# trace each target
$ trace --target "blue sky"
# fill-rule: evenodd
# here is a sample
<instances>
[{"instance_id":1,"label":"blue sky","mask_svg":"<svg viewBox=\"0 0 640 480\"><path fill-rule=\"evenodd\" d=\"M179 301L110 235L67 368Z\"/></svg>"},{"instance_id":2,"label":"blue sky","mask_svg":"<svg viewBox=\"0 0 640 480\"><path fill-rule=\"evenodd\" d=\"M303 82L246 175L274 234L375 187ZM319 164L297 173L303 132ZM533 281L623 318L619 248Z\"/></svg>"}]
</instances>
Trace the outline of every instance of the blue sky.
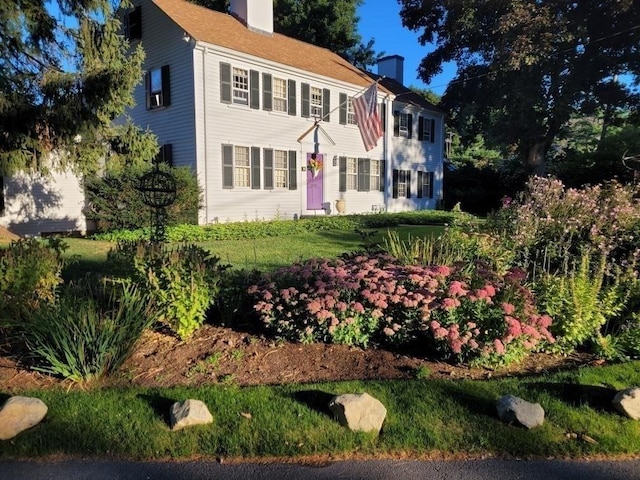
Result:
<instances>
[{"instance_id":1,"label":"blue sky","mask_svg":"<svg viewBox=\"0 0 640 480\"><path fill-rule=\"evenodd\" d=\"M455 76L455 65L447 65L442 74L432 78L428 85L417 78L417 69L420 62L427 53L433 49L428 45L422 47L418 41L418 32L413 32L402 26L400 15L400 6L396 0L365 0L363 4L358 10L360 21L358 25L358 31L366 44L372 37L375 41L374 48L378 52L383 52L387 55L400 55L404 57L404 85L409 86L414 86L422 88L430 88L437 94L443 94L448 83ZM377 73L375 66L372 72Z\"/></svg>"}]
</instances>

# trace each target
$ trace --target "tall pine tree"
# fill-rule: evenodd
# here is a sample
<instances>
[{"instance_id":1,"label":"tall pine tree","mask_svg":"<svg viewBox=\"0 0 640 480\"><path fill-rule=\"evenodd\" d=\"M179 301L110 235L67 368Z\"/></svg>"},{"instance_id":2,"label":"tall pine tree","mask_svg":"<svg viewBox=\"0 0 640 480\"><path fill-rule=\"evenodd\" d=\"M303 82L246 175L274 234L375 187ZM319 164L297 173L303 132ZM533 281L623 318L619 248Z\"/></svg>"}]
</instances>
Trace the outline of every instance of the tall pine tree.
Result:
<instances>
[{"instance_id":1,"label":"tall pine tree","mask_svg":"<svg viewBox=\"0 0 640 480\"><path fill-rule=\"evenodd\" d=\"M143 132L124 117L125 109L133 104L133 89L142 77L141 69L144 53L140 47L131 51L120 31L117 9L126 5L113 3L109 0L60 0L49 4L44 0L3 0L0 9L0 174L10 174L17 171L44 170L51 168L72 168L78 172L94 172L102 161L127 163L150 159L157 149L153 134Z\"/></svg>"}]
</instances>

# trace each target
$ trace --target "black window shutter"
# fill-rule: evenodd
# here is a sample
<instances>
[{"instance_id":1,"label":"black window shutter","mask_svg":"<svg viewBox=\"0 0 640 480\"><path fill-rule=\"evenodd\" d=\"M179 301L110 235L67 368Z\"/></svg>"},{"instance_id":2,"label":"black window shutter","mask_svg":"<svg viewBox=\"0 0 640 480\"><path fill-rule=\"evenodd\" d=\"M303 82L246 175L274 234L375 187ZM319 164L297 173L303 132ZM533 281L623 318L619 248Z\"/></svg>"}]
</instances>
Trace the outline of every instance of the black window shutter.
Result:
<instances>
[{"instance_id":1,"label":"black window shutter","mask_svg":"<svg viewBox=\"0 0 640 480\"><path fill-rule=\"evenodd\" d=\"M297 190L297 170L296 151L292 150L288 151L289 163L289 190Z\"/></svg>"},{"instance_id":2,"label":"black window shutter","mask_svg":"<svg viewBox=\"0 0 640 480\"><path fill-rule=\"evenodd\" d=\"M273 162L273 149L263 149L264 174L264 188L271 191L274 187Z\"/></svg>"},{"instance_id":3,"label":"black window shutter","mask_svg":"<svg viewBox=\"0 0 640 480\"><path fill-rule=\"evenodd\" d=\"M406 172L406 198L411 198L411 172L412 171L408 170Z\"/></svg>"},{"instance_id":4,"label":"black window shutter","mask_svg":"<svg viewBox=\"0 0 640 480\"><path fill-rule=\"evenodd\" d=\"M343 93L339 93L339 124L344 125L347 123L347 95Z\"/></svg>"},{"instance_id":5,"label":"black window shutter","mask_svg":"<svg viewBox=\"0 0 640 480\"><path fill-rule=\"evenodd\" d=\"M396 137L400 136L399 135L399 130L400 112L398 111L394 111L393 114L394 120L394 131L393 135Z\"/></svg>"},{"instance_id":6,"label":"black window shutter","mask_svg":"<svg viewBox=\"0 0 640 480\"><path fill-rule=\"evenodd\" d=\"M358 168L357 172L358 184L358 191L370 191L370 159L366 158L358 158Z\"/></svg>"},{"instance_id":7,"label":"black window shutter","mask_svg":"<svg viewBox=\"0 0 640 480\"><path fill-rule=\"evenodd\" d=\"M323 89L322 100L323 104L322 111L322 117L323 121L328 122L330 121L330 90L328 89Z\"/></svg>"},{"instance_id":8,"label":"black window shutter","mask_svg":"<svg viewBox=\"0 0 640 480\"><path fill-rule=\"evenodd\" d=\"M407 138L412 138L413 121L413 117L412 114L409 114L407 115L408 119L407 123L408 123L407 127L408 135L407 133Z\"/></svg>"},{"instance_id":9,"label":"black window shutter","mask_svg":"<svg viewBox=\"0 0 640 480\"><path fill-rule=\"evenodd\" d=\"M303 83L301 85L301 116L307 119L310 115L310 88L309 84Z\"/></svg>"},{"instance_id":10,"label":"black window shutter","mask_svg":"<svg viewBox=\"0 0 640 480\"><path fill-rule=\"evenodd\" d=\"M231 76L231 64L220 62L220 79L221 99L221 103L231 103L232 99Z\"/></svg>"},{"instance_id":11,"label":"black window shutter","mask_svg":"<svg viewBox=\"0 0 640 480\"><path fill-rule=\"evenodd\" d=\"M5 205L4 184L4 176L0 176L0 215L3 215L5 211Z\"/></svg>"},{"instance_id":12,"label":"black window shutter","mask_svg":"<svg viewBox=\"0 0 640 480\"><path fill-rule=\"evenodd\" d=\"M272 110L272 76L266 73L262 73L262 87L263 97L262 101L263 105L263 110L270 111Z\"/></svg>"},{"instance_id":13,"label":"black window shutter","mask_svg":"<svg viewBox=\"0 0 640 480\"><path fill-rule=\"evenodd\" d=\"M164 65L161 69L162 93L162 106L166 107L170 106L171 102L170 81L170 69L169 65Z\"/></svg>"},{"instance_id":14,"label":"black window shutter","mask_svg":"<svg viewBox=\"0 0 640 480\"><path fill-rule=\"evenodd\" d=\"M435 121L436 120L432 119L430 121L430 137L431 135L430 141L431 143L435 143Z\"/></svg>"},{"instance_id":15,"label":"black window shutter","mask_svg":"<svg viewBox=\"0 0 640 480\"><path fill-rule=\"evenodd\" d=\"M260 103L259 99L260 95L259 78L259 72L254 70L250 70L249 74L250 88L250 108L255 109L260 109Z\"/></svg>"},{"instance_id":16,"label":"black window shutter","mask_svg":"<svg viewBox=\"0 0 640 480\"><path fill-rule=\"evenodd\" d=\"M433 198L434 184L434 172L428 172L429 184L429 198Z\"/></svg>"},{"instance_id":17,"label":"black window shutter","mask_svg":"<svg viewBox=\"0 0 640 480\"><path fill-rule=\"evenodd\" d=\"M149 110L151 109L151 76L149 71L147 71L145 75L145 89L146 105L146 109Z\"/></svg>"},{"instance_id":18,"label":"black window shutter","mask_svg":"<svg viewBox=\"0 0 640 480\"><path fill-rule=\"evenodd\" d=\"M165 144L162 148L162 161L166 163L168 165L172 167L174 166L173 163L172 148L172 144Z\"/></svg>"},{"instance_id":19,"label":"black window shutter","mask_svg":"<svg viewBox=\"0 0 640 480\"><path fill-rule=\"evenodd\" d=\"M222 149L223 181L223 188L233 188L233 145L222 145Z\"/></svg>"},{"instance_id":20,"label":"black window shutter","mask_svg":"<svg viewBox=\"0 0 640 480\"><path fill-rule=\"evenodd\" d=\"M424 172L418 170L417 175L417 198L422 198L423 196L423 176Z\"/></svg>"},{"instance_id":21,"label":"black window shutter","mask_svg":"<svg viewBox=\"0 0 640 480\"><path fill-rule=\"evenodd\" d=\"M346 173L347 167L347 162L346 157L342 156L339 159L339 192L346 192L347 183L346 179L347 175Z\"/></svg>"},{"instance_id":22,"label":"black window shutter","mask_svg":"<svg viewBox=\"0 0 640 480\"><path fill-rule=\"evenodd\" d=\"M385 191L386 175L386 161L384 160L380 160L380 191L383 192Z\"/></svg>"},{"instance_id":23,"label":"black window shutter","mask_svg":"<svg viewBox=\"0 0 640 480\"><path fill-rule=\"evenodd\" d=\"M296 115L296 82L293 80L288 80L288 115Z\"/></svg>"},{"instance_id":24,"label":"black window shutter","mask_svg":"<svg viewBox=\"0 0 640 480\"><path fill-rule=\"evenodd\" d=\"M251 189L260 189L260 147L251 147Z\"/></svg>"},{"instance_id":25,"label":"black window shutter","mask_svg":"<svg viewBox=\"0 0 640 480\"><path fill-rule=\"evenodd\" d=\"M380 105L380 113L382 126L382 130L385 131L386 131L386 105L383 101Z\"/></svg>"},{"instance_id":26,"label":"black window shutter","mask_svg":"<svg viewBox=\"0 0 640 480\"><path fill-rule=\"evenodd\" d=\"M130 40L137 39L141 39L142 35L141 14L141 6L137 6L134 10L128 13L127 18L127 38Z\"/></svg>"},{"instance_id":27,"label":"black window shutter","mask_svg":"<svg viewBox=\"0 0 640 480\"><path fill-rule=\"evenodd\" d=\"M399 170L395 169L393 169L392 174L392 198L398 198L398 190L399 174Z\"/></svg>"},{"instance_id":28,"label":"black window shutter","mask_svg":"<svg viewBox=\"0 0 640 480\"><path fill-rule=\"evenodd\" d=\"M423 132L424 122L425 119L421 116L419 116L418 119L418 140L422 141L423 139L424 141L424 136Z\"/></svg>"}]
</instances>

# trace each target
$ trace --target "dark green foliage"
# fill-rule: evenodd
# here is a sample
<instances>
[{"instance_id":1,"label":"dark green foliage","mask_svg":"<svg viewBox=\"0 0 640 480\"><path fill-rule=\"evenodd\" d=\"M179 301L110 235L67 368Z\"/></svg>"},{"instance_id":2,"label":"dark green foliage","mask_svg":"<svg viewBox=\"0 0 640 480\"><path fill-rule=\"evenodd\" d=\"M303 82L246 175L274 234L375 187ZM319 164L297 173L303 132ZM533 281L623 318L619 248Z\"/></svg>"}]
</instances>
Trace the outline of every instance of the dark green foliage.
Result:
<instances>
[{"instance_id":1,"label":"dark green foliage","mask_svg":"<svg viewBox=\"0 0 640 480\"><path fill-rule=\"evenodd\" d=\"M462 212L458 213L435 210L424 210L411 212L372 214L374 215L355 215L333 216L306 218L296 221L283 220L247 222L236 222L203 226L187 225L178 225L167 229L168 238L172 242L188 241L193 242L198 241L225 240L273 237L307 232L330 231L351 231L366 228L377 228L394 227L402 224L407 225L432 225L453 224L461 220L474 218ZM125 240L132 241L149 238L149 231L140 229L135 231L125 230L94 235L95 239L112 241Z\"/></svg>"},{"instance_id":2,"label":"dark green foliage","mask_svg":"<svg viewBox=\"0 0 640 480\"><path fill-rule=\"evenodd\" d=\"M85 179L85 188L89 207L85 211L87 218L94 221L99 232L123 229L132 229L148 227L151 222L151 208L144 204L142 196L138 188L140 177L151 168L147 165L132 165L121 169L110 171L103 176L94 175ZM176 178L177 191L176 202L167 208L168 220L169 225L197 223L197 216L201 201L201 190L194 175L190 169L186 167L173 168L162 166L162 171L168 171Z\"/></svg>"},{"instance_id":3,"label":"dark green foliage","mask_svg":"<svg viewBox=\"0 0 640 480\"><path fill-rule=\"evenodd\" d=\"M141 45L129 51L129 45L120 32L120 23L111 0L60 0L52 2L41 0L5 0L0 11L0 113L3 133L0 137L0 174L9 174L19 170L40 170L69 167L85 172L95 171L100 161L106 158L113 164L151 159L156 148L154 137L148 132L144 132L126 120L116 126L111 122L122 115L133 104L132 91L142 78L141 67L144 55ZM50 3L58 7L65 21L58 23ZM57 152L55 161L50 161L49 154ZM126 8L126 0L121 5Z\"/></svg>"},{"instance_id":4,"label":"dark green foliage","mask_svg":"<svg viewBox=\"0 0 640 480\"><path fill-rule=\"evenodd\" d=\"M491 137L505 149L518 154L522 162L538 174L545 174L545 158L554 140L577 111L588 115L601 108L610 112L638 104L637 98L627 86L614 80L618 74L627 74L637 79L640 72L640 51L637 47L640 33L640 6L633 0L616 1L568 2L561 0L523 0L515 1L489 0L481 2L454 2L447 0L430 0L426 1L400 0L402 21L405 26L420 33L420 43L435 43L436 47L421 62L418 73L427 82L440 71L446 62L455 61L458 67L456 81L451 82L443 97L443 105L450 110L450 122L461 133L470 138L479 133Z\"/></svg>"},{"instance_id":5,"label":"dark green foliage","mask_svg":"<svg viewBox=\"0 0 640 480\"><path fill-rule=\"evenodd\" d=\"M21 337L28 348L32 369L60 376L78 382L90 380L116 371L130 355L143 330L149 327L153 320L150 301L130 284L99 281L94 278L69 285L61 290L59 299L33 311L21 321L10 324L10 332Z\"/></svg>"}]
</instances>

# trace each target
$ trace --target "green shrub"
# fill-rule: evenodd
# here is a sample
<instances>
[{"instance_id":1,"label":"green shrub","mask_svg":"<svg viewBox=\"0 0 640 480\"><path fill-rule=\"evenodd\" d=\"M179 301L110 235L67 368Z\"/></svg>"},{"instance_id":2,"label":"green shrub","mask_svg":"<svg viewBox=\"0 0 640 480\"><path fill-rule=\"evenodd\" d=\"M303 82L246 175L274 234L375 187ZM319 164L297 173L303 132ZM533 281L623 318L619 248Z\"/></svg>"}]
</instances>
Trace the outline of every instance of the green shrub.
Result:
<instances>
[{"instance_id":1,"label":"green shrub","mask_svg":"<svg viewBox=\"0 0 640 480\"><path fill-rule=\"evenodd\" d=\"M409 237L406 241L401 240L397 232L389 231L383 241L382 248L404 264L439 265L453 265L460 262L471 264L477 261L481 261L497 272L503 274L510 268L513 260L513 252L505 248L503 241L498 238L485 234L464 231L457 227L448 227L443 234L438 237L414 238Z\"/></svg>"},{"instance_id":2,"label":"green shrub","mask_svg":"<svg viewBox=\"0 0 640 480\"><path fill-rule=\"evenodd\" d=\"M248 288L259 280L261 274L256 270L237 270L227 269L222 274L220 285L220 290L215 305L215 309L211 312L212 322L224 326L236 326L241 322L246 322L251 323L255 315L255 311L250 297L247 292Z\"/></svg>"},{"instance_id":3,"label":"green shrub","mask_svg":"<svg viewBox=\"0 0 640 480\"><path fill-rule=\"evenodd\" d=\"M143 228L151 224L151 208L144 204L143 199L138 187L141 176L148 172L150 168L148 165L132 165L119 170L112 170L101 176L93 176L85 179L85 188L89 207L85 209L86 218L95 221L98 231L107 231ZM176 181L176 201L167 208L167 218L168 224L173 225L184 223L197 223L198 211L200 207L202 193L195 177L190 169L186 167L173 168L161 163L161 169L171 173ZM127 238L133 240L137 238Z\"/></svg>"},{"instance_id":4,"label":"green shrub","mask_svg":"<svg viewBox=\"0 0 640 480\"><path fill-rule=\"evenodd\" d=\"M7 249L0 250L0 317L6 317L10 319L36 308L43 303L50 303L55 299L58 286L62 283L61 273L64 263L62 255L67 247L65 243L56 238L50 238L45 241L41 241L33 238L28 238L12 242Z\"/></svg>"},{"instance_id":5,"label":"green shrub","mask_svg":"<svg viewBox=\"0 0 640 480\"><path fill-rule=\"evenodd\" d=\"M597 265L593 266L589 252L583 252L580 263L564 274L556 275L549 273L542 273L535 284L539 308L556 319L553 326L552 331L557 339L557 348L564 352L568 352L584 344L588 341L596 341L600 334L602 328L610 318L615 317L623 307L618 290L612 286L606 287L604 283L606 263L604 257L600 254Z\"/></svg>"},{"instance_id":6,"label":"green shrub","mask_svg":"<svg viewBox=\"0 0 640 480\"><path fill-rule=\"evenodd\" d=\"M149 301L137 289L126 283L100 282L94 280L81 282L63 288L58 300L35 310L22 321L10 324L10 330L21 337L25 343L32 358L34 370L56 375L78 382L90 380L114 372L130 355L143 330L153 322Z\"/></svg>"},{"instance_id":7,"label":"green shrub","mask_svg":"<svg viewBox=\"0 0 640 480\"><path fill-rule=\"evenodd\" d=\"M219 257L210 255L206 250L194 245L185 244L172 248L165 245L142 242L121 242L108 253L108 261L113 262L114 269L124 274L130 274L152 300L155 307L156 319L167 324L180 338L185 339L204 323L208 309L217 299L220 289L221 276L226 267L219 265Z\"/></svg>"},{"instance_id":8,"label":"green shrub","mask_svg":"<svg viewBox=\"0 0 640 480\"><path fill-rule=\"evenodd\" d=\"M431 225L454 224L461 221L467 222L472 218L469 214L431 210L412 212L368 214L362 215L326 216L300 219L295 221L289 220L253 221L222 223L203 226L189 225L171 225L167 227L167 234L169 242L192 242L222 240L234 240L273 237L320 231L351 231L355 230L394 227L402 224L413 225ZM135 241L149 238L149 229L143 229L131 230L127 229L95 234L92 238L109 241Z\"/></svg>"}]
</instances>

